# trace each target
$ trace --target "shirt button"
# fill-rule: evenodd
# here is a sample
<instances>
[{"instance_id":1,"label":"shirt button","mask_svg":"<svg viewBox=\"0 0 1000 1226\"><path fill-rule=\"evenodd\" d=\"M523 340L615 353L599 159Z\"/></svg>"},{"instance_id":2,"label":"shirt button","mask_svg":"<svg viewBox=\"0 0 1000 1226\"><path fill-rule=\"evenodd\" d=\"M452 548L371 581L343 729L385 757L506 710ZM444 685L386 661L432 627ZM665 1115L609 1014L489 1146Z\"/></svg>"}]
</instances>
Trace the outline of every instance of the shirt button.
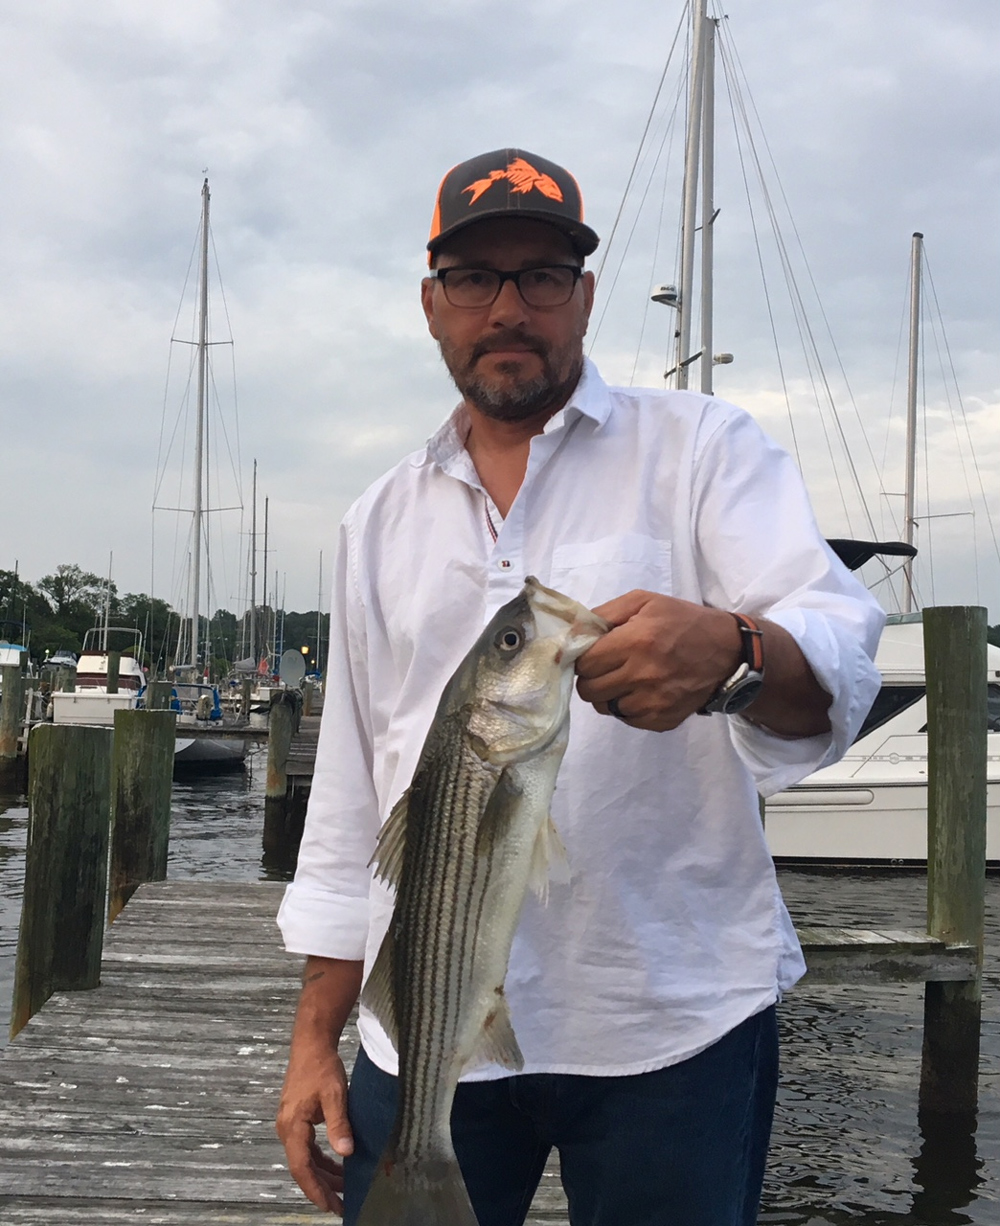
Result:
<instances>
[{"instance_id":1,"label":"shirt button","mask_svg":"<svg viewBox=\"0 0 1000 1226\"><path fill-rule=\"evenodd\" d=\"M509 559L504 559L498 562L498 568L501 570L508 570L512 568L512 563Z\"/></svg>"}]
</instances>

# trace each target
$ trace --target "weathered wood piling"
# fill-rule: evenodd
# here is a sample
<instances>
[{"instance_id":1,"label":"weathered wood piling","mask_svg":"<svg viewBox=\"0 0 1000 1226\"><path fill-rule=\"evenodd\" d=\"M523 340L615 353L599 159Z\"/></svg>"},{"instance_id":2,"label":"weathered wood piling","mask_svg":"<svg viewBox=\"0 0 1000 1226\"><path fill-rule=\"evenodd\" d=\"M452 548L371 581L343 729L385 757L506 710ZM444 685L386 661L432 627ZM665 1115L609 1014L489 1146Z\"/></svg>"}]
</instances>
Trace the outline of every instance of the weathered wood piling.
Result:
<instances>
[{"instance_id":1,"label":"weathered wood piling","mask_svg":"<svg viewBox=\"0 0 1000 1226\"><path fill-rule=\"evenodd\" d=\"M117 694L119 690L121 655L120 651L113 650L108 652L107 658L106 691L109 694Z\"/></svg>"},{"instance_id":2,"label":"weathered wood piling","mask_svg":"<svg viewBox=\"0 0 1000 1226\"><path fill-rule=\"evenodd\" d=\"M24 676L20 665L4 665L0 671L2 675L2 698L0 698L0 761L13 761L18 756L18 743L22 728L24 709Z\"/></svg>"},{"instance_id":3,"label":"weathered wood piling","mask_svg":"<svg viewBox=\"0 0 1000 1226\"><path fill-rule=\"evenodd\" d=\"M24 889L10 1030L13 1037L54 991L93 988L99 982L108 864L112 730L103 728L66 725L38 725L31 731L29 747L29 820Z\"/></svg>"},{"instance_id":4,"label":"weathered wood piling","mask_svg":"<svg viewBox=\"0 0 1000 1226\"><path fill-rule=\"evenodd\" d=\"M928 715L928 932L953 946L968 946L976 953L974 974L963 982L927 982L925 991L920 1113L969 1113L977 1108L985 906L987 718L987 610L981 607L936 607L923 611Z\"/></svg>"},{"instance_id":5,"label":"weathered wood piling","mask_svg":"<svg viewBox=\"0 0 1000 1226\"><path fill-rule=\"evenodd\" d=\"M112 769L111 849L109 877L108 920L113 921L141 883L166 879L171 807L171 791L174 760L176 714L167 710L120 710L115 712Z\"/></svg>"},{"instance_id":6,"label":"weathered wood piling","mask_svg":"<svg viewBox=\"0 0 1000 1226\"><path fill-rule=\"evenodd\" d=\"M172 689L171 682L164 680L156 680L148 682L144 698L146 710L166 710L170 708Z\"/></svg>"},{"instance_id":7,"label":"weathered wood piling","mask_svg":"<svg viewBox=\"0 0 1000 1226\"><path fill-rule=\"evenodd\" d=\"M296 849L301 838L304 815L293 802L288 775L288 764L292 741L301 717L301 695L295 691L285 690L272 694L268 722L268 746L263 839L263 851L270 856L288 857L290 847Z\"/></svg>"}]
</instances>

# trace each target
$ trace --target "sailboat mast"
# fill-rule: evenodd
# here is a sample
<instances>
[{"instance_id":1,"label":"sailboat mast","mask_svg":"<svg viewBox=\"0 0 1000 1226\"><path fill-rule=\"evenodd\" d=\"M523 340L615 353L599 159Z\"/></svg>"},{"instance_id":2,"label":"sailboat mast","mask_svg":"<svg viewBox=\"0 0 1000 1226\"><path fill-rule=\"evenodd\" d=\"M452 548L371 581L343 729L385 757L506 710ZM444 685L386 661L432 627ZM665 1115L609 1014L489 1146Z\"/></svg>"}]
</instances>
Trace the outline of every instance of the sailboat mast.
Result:
<instances>
[{"instance_id":1,"label":"sailboat mast","mask_svg":"<svg viewBox=\"0 0 1000 1226\"><path fill-rule=\"evenodd\" d=\"M904 539L907 544L913 545L915 530L915 469L917 422L917 399L919 368L920 319L920 295L923 233L915 232L912 236L910 270L910 317L908 367L904 501ZM903 600L903 613L913 611L914 602L912 558L907 558L903 566L904 585Z\"/></svg>"},{"instance_id":2,"label":"sailboat mast","mask_svg":"<svg viewBox=\"0 0 1000 1226\"><path fill-rule=\"evenodd\" d=\"M320 675L322 671L321 642L323 587L323 551L319 550L319 574L317 608L316 653L315 671Z\"/></svg>"},{"instance_id":3,"label":"sailboat mast","mask_svg":"<svg viewBox=\"0 0 1000 1226\"><path fill-rule=\"evenodd\" d=\"M267 580L268 534L269 497L265 497L264 518L263 561L263 590L262 597L263 627L262 650L270 659L270 630L268 609Z\"/></svg>"},{"instance_id":4,"label":"sailboat mast","mask_svg":"<svg viewBox=\"0 0 1000 1226\"><path fill-rule=\"evenodd\" d=\"M701 306L701 328L700 391L711 396L713 390L713 342L714 222L715 218L714 197L714 141L715 43L717 24L716 19L705 19L704 74L702 108L703 131L702 138Z\"/></svg>"},{"instance_id":5,"label":"sailboat mast","mask_svg":"<svg viewBox=\"0 0 1000 1226\"><path fill-rule=\"evenodd\" d=\"M253 463L251 540L250 547L250 582L251 586L250 601L250 630L249 653L257 664L256 645L256 572L257 548L256 541L257 529L256 525L257 503L257 463L256 458Z\"/></svg>"},{"instance_id":6,"label":"sailboat mast","mask_svg":"<svg viewBox=\"0 0 1000 1226\"><path fill-rule=\"evenodd\" d=\"M191 591L191 664L196 667L198 662L201 557L204 469L204 446L208 329L208 260L210 192L207 177L202 190L201 262L200 269L196 437L195 444L195 477L193 507L193 537Z\"/></svg>"},{"instance_id":7,"label":"sailboat mast","mask_svg":"<svg viewBox=\"0 0 1000 1226\"><path fill-rule=\"evenodd\" d=\"M685 156L682 229L681 275L676 364L677 387L683 389L688 386L688 359L690 354L691 318L694 277L694 252L697 210L705 60L705 41L707 0L696 0L692 5L692 67Z\"/></svg>"}]
</instances>

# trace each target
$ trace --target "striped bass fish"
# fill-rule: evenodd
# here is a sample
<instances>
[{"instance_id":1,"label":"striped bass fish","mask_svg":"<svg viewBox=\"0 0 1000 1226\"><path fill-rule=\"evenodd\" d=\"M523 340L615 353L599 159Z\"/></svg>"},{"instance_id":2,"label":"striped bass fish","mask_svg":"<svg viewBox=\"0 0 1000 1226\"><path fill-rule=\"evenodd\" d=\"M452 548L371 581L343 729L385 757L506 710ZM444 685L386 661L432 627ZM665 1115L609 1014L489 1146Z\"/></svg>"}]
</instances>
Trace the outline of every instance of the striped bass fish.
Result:
<instances>
[{"instance_id":1,"label":"striped bass fish","mask_svg":"<svg viewBox=\"0 0 1000 1226\"><path fill-rule=\"evenodd\" d=\"M503 992L508 960L522 904L529 886L545 897L551 869L566 861L548 811L567 740L575 661L610 627L582 605L528 577L520 594L499 610L446 685L410 785L382 828L372 862L377 876L397 889L393 917L360 998L393 1040L399 1057L398 1104L394 1127L359 1217L357 1226L476 1226L477 1221L455 1156L450 1131L451 1102L462 1070L473 1062L488 1061L518 1072L524 1065Z\"/></svg>"}]
</instances>

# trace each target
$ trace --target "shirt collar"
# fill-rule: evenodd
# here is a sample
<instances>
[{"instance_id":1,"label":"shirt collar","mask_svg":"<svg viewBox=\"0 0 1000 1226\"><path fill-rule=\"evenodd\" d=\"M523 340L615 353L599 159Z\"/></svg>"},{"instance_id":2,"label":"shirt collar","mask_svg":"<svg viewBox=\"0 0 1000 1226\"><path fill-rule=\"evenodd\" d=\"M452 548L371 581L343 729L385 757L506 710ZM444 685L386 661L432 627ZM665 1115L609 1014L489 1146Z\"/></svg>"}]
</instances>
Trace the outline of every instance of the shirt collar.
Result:
<instances>
[{"instance_id":1,"label":"shirt collar","mask_svg":"<svg viewBox=\"0 0 1000 1226\"><path fill-rule=\"evenodd\" d=\"M550 434L569 425L581 416L589 418L598 428L606 423L611 411L611 397L608 387L592 361L585 357L580 380L566 405L547 422L543 433ZM417 468L429 463L444 467L464 450L470 427L469 416L464 404L460 403L437 431L428 440L424 451L416 454L413 461Z\"/></svg>"}]
</instances>

